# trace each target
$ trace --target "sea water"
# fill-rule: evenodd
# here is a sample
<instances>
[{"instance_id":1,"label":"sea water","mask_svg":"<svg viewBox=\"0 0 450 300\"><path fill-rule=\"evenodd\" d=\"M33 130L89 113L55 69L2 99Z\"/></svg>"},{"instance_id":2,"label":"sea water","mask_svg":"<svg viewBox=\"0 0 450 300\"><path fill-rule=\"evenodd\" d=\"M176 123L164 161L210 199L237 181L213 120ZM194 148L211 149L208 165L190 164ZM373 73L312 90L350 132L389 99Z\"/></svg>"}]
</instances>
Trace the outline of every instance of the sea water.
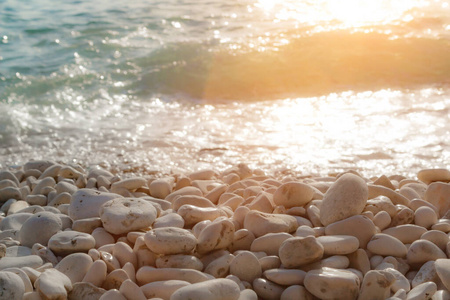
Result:
<instances>
[{"instance_id":1,"label":"sea water","mask_svg":"<svg viewBox=\"0 0 450 300\"><path fill-rule=\"evenodd\" d=\"M345 0L296 1L290 0L196 0L132 1L102 0L92 1L0 0L0 168L15 167L31 159L47 159L86 166L98 164L111 169L134 172L175 172L211 168L220 170L241 162L273 173L319 174L354 169L366 175L395 174L413 175L421 168L450 167L450 0L393 0L389 1Z\"/></svg>"}]
</instances>

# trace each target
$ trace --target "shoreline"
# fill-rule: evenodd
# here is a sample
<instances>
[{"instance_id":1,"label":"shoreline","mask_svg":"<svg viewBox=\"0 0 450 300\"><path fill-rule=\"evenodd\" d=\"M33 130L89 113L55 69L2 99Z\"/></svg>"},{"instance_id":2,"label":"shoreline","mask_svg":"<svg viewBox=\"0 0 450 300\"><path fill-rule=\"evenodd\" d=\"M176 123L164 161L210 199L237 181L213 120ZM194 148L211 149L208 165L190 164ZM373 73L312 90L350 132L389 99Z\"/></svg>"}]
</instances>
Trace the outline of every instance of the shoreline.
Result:
<instances>
[{"instance_id":1,"label":"shoreline","mask_svg":"<svg viewBox=\"0 0 450 300\"><path fill-rule=\"evenodd\" d=\"M81 299L89 294L95 299L114 297L122 299L185 299L190 296L199 299L294 299L330 298L353 299L377 295L382 299L395 296L401 299L415 295L436 295L437 299L450 297L450 171L446 169L423 169L413 179L400 175L365 177L353 170L324 176L287 174L267 175L264 170L252 169L242 163L221 171L206 169L184 174L166 174L154 172L147 174L124 173L116 174L102 168L88 168L45 161L31 161L10 171L0 170L0 257L1 286L10 299L36 299L55 298Z\"/></svg>"}]
</instances>

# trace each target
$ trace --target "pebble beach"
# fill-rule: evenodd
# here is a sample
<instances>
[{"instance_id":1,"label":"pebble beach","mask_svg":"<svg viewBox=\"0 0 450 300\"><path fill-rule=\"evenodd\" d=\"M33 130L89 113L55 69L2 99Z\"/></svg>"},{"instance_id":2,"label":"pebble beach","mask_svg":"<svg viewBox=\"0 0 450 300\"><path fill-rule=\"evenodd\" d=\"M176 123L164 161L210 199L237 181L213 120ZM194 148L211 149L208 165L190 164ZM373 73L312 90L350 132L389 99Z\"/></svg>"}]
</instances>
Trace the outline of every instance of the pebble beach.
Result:
<instances>
[{"instance_id":1,"label":"pebble beach","mask_svg":"<svg viewBox=\"0 0 450 300\"><path fill-rule=\"evenodd\" d=\"M220 172L213 169L205 169L185 174L114 174L104 168L37 160L28 162L21 167L0 171L0 281L1 299L171 299L228 299L232 300L271 299L450 299L450 171L446 169L424 169L411 179L401 175L383 175L366 178L354 170L322 176L275 176L241 163Z\"/></svg>"}]
</instances>

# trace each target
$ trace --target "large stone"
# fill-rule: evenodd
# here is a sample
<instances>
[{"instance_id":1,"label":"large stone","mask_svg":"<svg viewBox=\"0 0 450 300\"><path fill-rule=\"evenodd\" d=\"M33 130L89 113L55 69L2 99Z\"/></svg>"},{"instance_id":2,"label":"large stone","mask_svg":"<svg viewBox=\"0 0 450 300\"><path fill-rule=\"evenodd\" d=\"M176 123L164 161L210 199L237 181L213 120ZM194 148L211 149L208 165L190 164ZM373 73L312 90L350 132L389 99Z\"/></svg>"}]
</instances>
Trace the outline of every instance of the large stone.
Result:
<instances>
[{"instance_id":1,"label":"large stone","mask_svg":"<svg viewBox=\"0 0 450 300\"><path fill-rule=\"evenodd\" d=\"M396 238L392 236L387 234L380 233L374 235L367 245L367 249L374 254L384 256L405 257L408 251L405 245L401 241Z\"/></svg>"},{"instance_id":2,"label":"large stone","mask_svg":"<svg viewBox=\"0 0 450 300\"><path fill-rule=\"evenodd\" d=\"M244 221L244 228L252 232L256 236L254 237L259 237L269 233L287 232L289 233L293 232L297 229L298 225L297 221L295 217L289 215L279 214L270 214L264 213L257 211L251 211L246 214Z\"/></svg>"},{"instance_id":3,"label":"large stone","mask_svg":"<svg viewBox=\"0 0 450 300\"><path fill-rule=\"evenodd\" d=\"M153 252L157 254L169 255L174 254L184 254L191 253L196 246L197 240L193 234L189 231L185 229L174 227L166 227L154 229L145 234L144 239L145 243L149 249Z\"/></svg>"},{"instance_id":4,"label":"large stone","mask_svg":"<svg viewBox=\"0 0 450 300\"><path fill-rule=\"evenodd\" d=\"M121 234L136 230L145 229L152 225L157 216L157 212L154 206L150 203L148 201L137 198L117 198L104 203L99 210L99 214L103 224L103 227L109 232L115 234Z\"/></svg>"},{"instance_id":5,"label":"large stone","mask_svg":"<svg viewBox=\"0 0 450 300\"><path fill-rule=\"evenodd\" d=\"M296 237L290 238L284 241L281 245L279 251L279 257L284 267L289 268L298 268L302 266L319 260L323 257L324 251L324 247L319 243L315 237L311 236L305 237Z\"/></svg>"},{"instance_id":6,"label":"large stone","mask_svg":"<svg viewBox=\"0 0 450 300\"><path fill-rule=\"evenodd\" d=\"M72 283L70 279L64 274L55 269L47 269L42 273L36 281L35 284L36 289L39 293L43 299L64 299L68 298L68 292L72 290Z\"/></svg>"},{"instance_id":7,"label":"large stone","mask_svg":"<svg viewBox=\"0 0 450 300\"><path fill-rule=\"evenodd\" d=\"M52 236L48 242L48 246L53 253L58 256L64 256L72 253L79 252L85 252L87 253L90 249L95 247L96 242L94 238L89 234L81 232L73 231L62 231Z\"/></svg>"},{"instance_id":8,"label":"large stone","mask_svg":"<svg viewBox=\"0 0 450 300\"><path fill-rule=\"evenodd\" d=\"M377 231L377 230L374 224L368 217L361 215L356 215L340 221L330 224L325 227L325 235L348 235L356 237L359 241L359 247L365 248L368 242Z\"/></svg>"},{"instance_id":9,"label":"large stone","mask_svg":"<svg viewBox=\"0 0 450 300\"><path fill-rule=\"evenodd\" d=\"M360 279L356 274L350 271L330 268L321 268L321 269L309 271L306 275L304 281L304 285L309 292L315 296L321 299L356 299L358 296L360 285Z\"/></svg>"},{"instance_id":10,"label":"large stone","mask_svg":"<svg viewBox=\"0 0 450 300\"><path fill-rule=\"evenodd\" d=\"M25 286L20 276L14 273L10 272L0 271L0 298L7 300L21 300L25 292Z\"/></svg>"},{"instance_id":11,"label":"large stone","mask_svg":"<svg viewBox=\"0 0 450 300\"><path fill-rule=\"evenodd\" d=\"M74 220L90 218L95 217L99 217L99 210L102 205L108 201L114 199L123 197L119 195L114 193L109 193L101 192L96 190L88 189L81 189L72 195L72 199L68 211L69 216Z\"/></svg>"},{"instance_id":12,"label":"large stone","mask_svg":"<svg viewBox=\"0 0 450 300\"><path fill-rule=\"evenodd\" d=\"M46 246L48 242L51 237L62 229L62 222L60 218L56 215L50 212L44 212L40 212L27 219L22 226L19 233L19 240L23 246L32 247L35 243L39 243Z\"/></svg>"},{"instance_id":13,"label":"large stone","mask_svg":"<svg viewBox=\"0 0 450 300\"><path fill-rule=\"evenodd\" d=\"M273 201L275 205L282 205L286 208L297 207L303 206L312 200L315 190L314 188L306 184L299 182L287 182L278 187L273 196Z\"/></svg>"},{"instance_id":14,"label":"large stone","mask_svg":"<svg viewBox=\"0 0 450 300\"><path fill-rule=\"evenodd\" d=\"M432 204L437 208L439 213L439 217L443 217L450 208L450 184L448 183L436 182L429 185L426 191L424 199L428 202Z\"/></svg>"},{"instance_id":15,"label":"large stone","mask_svg":"<svg viewBox=\"0 0 450 300\"><path fill-rule=\"evenodd\" d=\"M341 176L327 191L324 196L320 210L320 220L323 225L326 226L332 223L360 214L363 210L368 199L368 188L366 182L360 177L350 173L348 173Z\"/></svg>"},{"instance_id":16,"label":"large stone","mask_svg":"<svg viewBox=\"0 0 450 300\"><path fill-rule=\"evenodd\" d=\"M233 281L229 279L224 279L215 279L189 285L181 288L174 292L170 298L172 300L198 299L199 300L238 300L240 295L240 290L238 284Z\"/></svg>"}]
</instances>

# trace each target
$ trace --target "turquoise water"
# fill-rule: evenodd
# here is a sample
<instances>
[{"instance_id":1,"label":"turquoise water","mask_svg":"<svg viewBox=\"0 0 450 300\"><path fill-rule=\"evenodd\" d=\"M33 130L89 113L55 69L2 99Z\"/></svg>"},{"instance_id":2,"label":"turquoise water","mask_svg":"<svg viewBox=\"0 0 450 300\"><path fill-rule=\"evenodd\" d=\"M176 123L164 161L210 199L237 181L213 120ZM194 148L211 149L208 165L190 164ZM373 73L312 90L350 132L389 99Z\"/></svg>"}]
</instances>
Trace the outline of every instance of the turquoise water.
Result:
<instances>
[{"instance_id":1,"label":"turquoise water","mask_svg":"<svg viewBox=\"0 0 450 300\"><path fill-rule=\"evenodd\" d=\"M67 1L60 3L43 0L16 1L0 0L0 167L15 166L32 158L59 160L87 165L100 164L112 168L131 171L161 170L165 172L189 170L212 166L219 170L242 161L253 167L275 172L290 170L301 173L324 173L353 167L366 174L395 173L412 174L421 168L450 166L450 2L446 1L340 1L237 1Z\"/></svg>"}]
</instances>

